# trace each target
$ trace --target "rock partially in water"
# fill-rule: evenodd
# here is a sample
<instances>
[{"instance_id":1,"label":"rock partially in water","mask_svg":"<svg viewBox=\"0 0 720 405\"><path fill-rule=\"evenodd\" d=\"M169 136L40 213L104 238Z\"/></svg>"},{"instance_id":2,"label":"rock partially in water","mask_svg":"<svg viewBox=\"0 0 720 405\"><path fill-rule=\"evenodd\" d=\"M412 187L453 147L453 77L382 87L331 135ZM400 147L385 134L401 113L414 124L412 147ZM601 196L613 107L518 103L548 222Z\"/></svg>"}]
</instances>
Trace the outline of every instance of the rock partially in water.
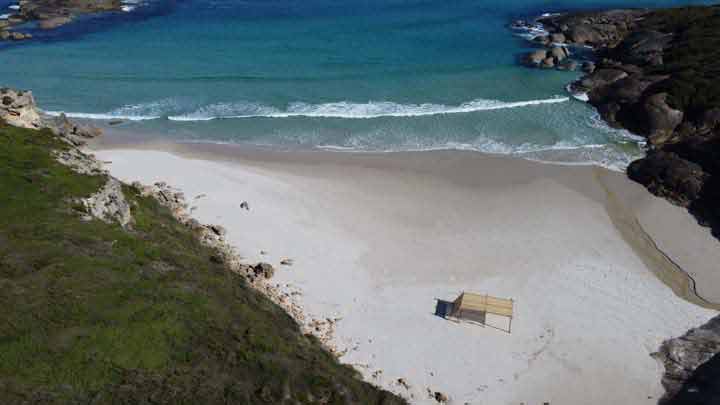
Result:
<instances>
[{"instance_id":1,"label":"rock partially in water","mask_svg":"<svg viewBox=\"0 0 720 405\"><path fill-rule=\"evenodd\" d=\"M39 28L46 30L54 29L69 23L73 20L72 16L54 16L49 18L41 20L38 24Z\"/></svg>"},{"instance_id":2,"label":"rock partially in water","mask_svg":"<svg viewBox=\"0 0 720 405\"><path fill-rule=\"evenodd\" d=\"M535 66L539 66L546 59L548 54L545 49L540 49L542 50L537 50L530 53L526 55L525 60L528 65Z\"/></svg>"},{"instance_id":3,"label":"rock partially in water","mask_svg":"<svg viewBox=\"0 0 720 405\"><path fill-rule=\"evenodd\" d=\"M65 114L62 112L59 116L55 117L44 116L42 126L50 129L56 135L67 142L75 146L80 146L86 144L86 140L98 137L102 135L102 131L101 129L90 124L76 122L69 120Z\"/></svg>"}]
</instances>

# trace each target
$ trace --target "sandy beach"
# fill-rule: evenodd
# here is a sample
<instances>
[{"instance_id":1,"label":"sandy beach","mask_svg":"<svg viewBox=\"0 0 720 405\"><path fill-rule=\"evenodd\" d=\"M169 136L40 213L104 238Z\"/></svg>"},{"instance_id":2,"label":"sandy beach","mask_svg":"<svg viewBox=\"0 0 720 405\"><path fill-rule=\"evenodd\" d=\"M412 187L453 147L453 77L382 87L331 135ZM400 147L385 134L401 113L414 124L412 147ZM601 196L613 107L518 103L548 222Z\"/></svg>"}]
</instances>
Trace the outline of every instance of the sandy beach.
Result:
<instances>
[{"instance_id":1,"label":"sandy beach","mask_svg":"<svg viewBox=\"0 0 720 405\"><path fill-rule=\"evenodd\" d=\"M720 260L720 245L685 210L654 197L619 173L591 166L559 166L469 152L432 152L377 154L266 151L221 145L115 144L108 142L95 145L92 151L121 180L148 183L164 181L183 190L197 219L226 226L229 240L248 262L266 261L278 269L272 282L291 293L311 318L337 320L330 344L341 354L341 361L356 366L366 379L400 394L417 404L436 403L427 393L440 391L454 404L655 404L663 392L660 382L662 366L650 356L664 339L676 336L712 318L720 301L720 283L712 265ZM453 300L464 290L516 300L512 335L491 327L453 323L434 315L436 299ZM492 319L488 322L504 328L504 319ZM289 257L293 265L279 264ZM250 210L239 208L245 200Z\"/></svg>"}]
</instances>

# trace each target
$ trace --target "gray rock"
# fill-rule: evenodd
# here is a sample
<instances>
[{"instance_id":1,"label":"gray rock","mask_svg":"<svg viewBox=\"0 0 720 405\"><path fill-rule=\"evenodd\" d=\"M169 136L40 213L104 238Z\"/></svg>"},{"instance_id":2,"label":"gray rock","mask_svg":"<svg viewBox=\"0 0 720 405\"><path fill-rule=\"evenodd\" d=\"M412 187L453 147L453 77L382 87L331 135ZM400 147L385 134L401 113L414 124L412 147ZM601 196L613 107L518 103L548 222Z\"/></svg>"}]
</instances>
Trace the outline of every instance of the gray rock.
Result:
<instances>
[{"instance_id":1,"label":"gray rock","mask_svg":"<svg viewBox=\"0 0 720 405\"><path fill-rule=\"evenodd\" d=\"M10 125L25 128L36 129L40 128L42 124L40 115L31 92L16 91L9 89L5 89L0 106L0 118Z\"/></svg>"},{"instance_id":2,"label":"gray rock","mask_svg":"<svg viewBox=\"0 0 720 405\"><path fill-rule=\"evenodd\" d=\"M648 139L651 144L657 145L665 143L672 135L674 130L682 123L684 115L682 111L671 108L667 103L667 93L657 93L648 97L645 101L643 107L646 114Z\"/></svg>"},{"instance_id":3,"label":"gray rock","mask_svg":"<svg viewBox=\"0 0 720 405\"><path fill-rule=\"evenodd\" d=\"M122 183L113 177L109 177L102 189L88 198L82 200L86 210L92 216L105 222L117 222L124 228L128 227L132 221L132 218L129 205L122 190Z\"/></svg>"},{"instance_id":4,"label":"gray rock","mask_svg":"<svg viewBox=\"0 0 720 405\"><path fill-rule=\"evenodd\" d=\"M71 121L67 117L63 112L57 117L45 117L43 120L43 125L53 131L53 133L74 145L78 146L86 144L86 139L91 139L102 135L102 131L100 128L87 124L83 124Z\"/></svg>"},{"instance_id":5,"label":"gray rock","mask_svg":"<svg viewBox=\"0 0 720 405\"><path fill-rule=\"evenodd\" d=\"M583 24L579 25L573 26L568 30L567 35L572 42L579 44L585 44L590 45L599 44L603 42L602 38L598 32L591 25L587 24Z\"/></svg>"},{"instance_id":6,"label":"gray rock","mask_svg":"<svg viewBox=\"0 0 720 405\"><path fill-rule=\"evenodd\" d=\"M666 391L665 400L677 394L696 369L707 362L714 356L720 352L720 315L701 326L690 330L681 337L670 339L663 342L658 352L652 354L653 357L661 361L666 369L662 379L662 384Z\"/></svg>"},{"instance_id":7,"label":"gray rock","mask_svg":"<svg viewBox=\"0 0 720 405\"><path fill-rule=\"evenodd\" d=\"M41 20L38 24L39 28L46 30L54 29L66 24L72 21L72 16L57 16Z\"/></svg>"},{"instance_id":8,"label":"gray rock","mask_svg":"<svg viewBox=\"0 0 720 405\"><path fill-rule=\"evenodd\" d=\"M624 64L651 65L661 65L663 62L663 51L673 38L672 34L667 34L656 31L641 31L634 32L622 41L618 45L612 52L616 59L622 60Z\"/></svg>"},{"instance_id":9,"label":"gray rock","mask_svg":"<svg viewBox=\"0 0 720 405\"><path fill-rule=\"evenodd\" d=\"M26 39L26 35L24 33L18 32L11 32L9 33L10 37L9 38L14 41L19 41L24 40Z\"/></svg>"},{"instance_id":10,"label":"gray rock","mask_svg":"<svg viewBox=\"0 0 720 405\"><path fill-rule=\"evenodd\" d=\"M585 77L580 80L580 86L588 90L594 89L594 88L608 85L622 79L629 77L627 73L621 70L615 69L600 69L595 71L591 74Z\"/></svg>"}]
</instances>

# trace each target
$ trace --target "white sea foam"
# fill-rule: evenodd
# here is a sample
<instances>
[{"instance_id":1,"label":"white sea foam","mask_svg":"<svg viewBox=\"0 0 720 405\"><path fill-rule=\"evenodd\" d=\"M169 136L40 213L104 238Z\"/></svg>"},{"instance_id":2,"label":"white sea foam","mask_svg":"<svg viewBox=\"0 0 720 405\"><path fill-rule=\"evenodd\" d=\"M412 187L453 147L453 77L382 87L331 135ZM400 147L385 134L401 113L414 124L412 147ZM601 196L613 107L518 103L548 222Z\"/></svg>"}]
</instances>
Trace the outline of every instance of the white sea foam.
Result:
<instances>
[{"instance_id":1,"label":"white sea foam","mask_svg":"<svg viewBox=\"0 0 720 405\"><path fill-rule=\"evenodd\" d=\"M428 103L422 104L401 104L390 102L353 103L348 101L319 104L293 103L283 110L273 107L252 103L224 103L207 106L185 115L169 116L168 119L176 121L201 121L228 118L256 118L260 117L275 118L306 117L355 119L365 119L387 117L411 117L462 113L524 107L565 102L570 99L566 97L556 97L547 99L511 102L506 102L495 100L478 99L455 106Z\"/></svg>"},{"instance_id":2,"label":"white sea foam","mask_svg":"<svg viewBox=\"0 0 720 405\"><path fill-rule=\"evenodd\" d=\"M20 6L18 5L11 5L7 8L14 10L20 10Z\"/></svg>"},{"instance_id":3,"label":"white sea foam","mask_svg":"<svg viewBox=\"0 0 720 405\"><path fill-rule=\"evenodd\" d=\"M161 116L153 116L131 115L122 115L110 113L90 113L70 112L66 113L61 111L42 111L46 114L52 116L58 116L64 113L67 117L72 118L86 119L97 120L107 120L120 119L124 120L137 121L157 119L162 118Z\"/></svg>"}]
</instances>

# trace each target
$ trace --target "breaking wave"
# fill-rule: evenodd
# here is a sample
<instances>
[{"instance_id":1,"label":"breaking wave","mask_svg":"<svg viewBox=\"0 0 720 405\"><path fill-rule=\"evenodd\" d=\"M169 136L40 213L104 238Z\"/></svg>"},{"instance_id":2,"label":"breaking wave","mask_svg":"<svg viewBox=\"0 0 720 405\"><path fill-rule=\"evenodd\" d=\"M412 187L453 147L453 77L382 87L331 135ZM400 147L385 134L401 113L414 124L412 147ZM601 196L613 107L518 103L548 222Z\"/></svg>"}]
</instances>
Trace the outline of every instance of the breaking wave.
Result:
<instances>
[{"instance_id":1,"label":"breaking wave","mask_svg":"<svg viewBox=\"0 0 720 405\"><path fill-rule=\"evenodd\" d=\"M355 103L346 101L318 104L311 104L299 102L289 104L285 109L250 102L220 103L205 106L188 113L178 113L174 111L162 112L163 102L157 102L124 107L105 113L65 113L68 117L103 120L118 119L138 121L142 120L165 119L173 121L206 121L218 119L247 118L280 118L301 117L324 118L365 119L388 117L412 117L451 114L526 107L567 102L569 97L557 97L525 101L507 102L496 100L478 99L455 106L429 103L417 104L402 104L391 102L379 102ZM45 111L51 115L59 115L60 111Z\"/></svg>"}]
</instances>

